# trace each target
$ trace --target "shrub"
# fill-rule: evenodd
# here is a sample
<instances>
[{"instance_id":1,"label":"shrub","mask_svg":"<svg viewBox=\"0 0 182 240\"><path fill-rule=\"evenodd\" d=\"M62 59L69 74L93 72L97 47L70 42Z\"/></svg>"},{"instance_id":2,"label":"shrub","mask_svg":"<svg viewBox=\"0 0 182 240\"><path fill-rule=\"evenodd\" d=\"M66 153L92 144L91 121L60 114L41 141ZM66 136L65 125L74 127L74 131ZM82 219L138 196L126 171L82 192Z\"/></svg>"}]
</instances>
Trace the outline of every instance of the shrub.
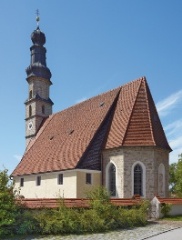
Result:
<instances>
[{"instance_id":1,"label":"shrub","mask_svg":"<svg viewBox=\"0 0 182 240\"><path fill-rule=\"evenodd\" d=\"M1 220L0 225L0 238L11 233L22 235L33 234L63 234L78 233L76 234L91 232L102 232L121 228L125 228L144 225L146 224L148 203L144 200L140 205L129 208L117 207L111 204L107 190L103 188L99 187L88 193L88 196L90 200L90 209L67 208L64 204L64 200L60 200L60 206L56 209L43 209L31 210L16 206L15 203L13 194L5 194L8 201L8 204L4 199L2 210L0 207L0 216ZM10 191L11 187L4 190ZM2 201L3 197L0 197L0 201Z\"/></svg>"},{"instance_id":2,"label":"shrub","mask_svg":"<svg viewBox=\"0 0 182 240\"><path fill-rule=\"evenodd\" d=\"M161 212L165 218L169 213L170 211L172 206L170 205L172 204L168 204L164 203L161 205Z\"/></svg>"},{"instance_id":3,"label":"shrub","mask_svg":"<svg viewBox=\"0 0 182 240\"><path fill-rule=\"evenodd\" d=\"M40 228L38 223L34 215L35 215L36 210L30 210L22 208L19 208L19 210L16 216L15 233L21 235L31 234L38 233L40 232Z\"/></svg>"},{"instance_id":4,"label":"shrub","mask_svg":"<svg viewBox=\"0 0 182 240\"><path fill-rule=\"evenodd\" d=\"M16 221L16 216L18 208L15 202L13 191L13 187L12 183L9 178L7 172L9 172L5 169L6 170L0 171L0 237L8 235L12 233L12 229Z\"/></svg>"}]
</instances>

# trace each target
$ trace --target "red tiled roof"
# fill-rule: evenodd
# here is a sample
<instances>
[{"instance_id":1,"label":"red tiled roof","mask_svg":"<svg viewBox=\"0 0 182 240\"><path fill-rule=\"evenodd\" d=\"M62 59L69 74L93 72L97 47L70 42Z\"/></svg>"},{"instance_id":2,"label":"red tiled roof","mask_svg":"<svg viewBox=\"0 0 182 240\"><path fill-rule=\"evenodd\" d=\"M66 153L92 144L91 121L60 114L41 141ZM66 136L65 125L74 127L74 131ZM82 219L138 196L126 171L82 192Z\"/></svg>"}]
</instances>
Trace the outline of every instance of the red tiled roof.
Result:
<instances>
[{"instance_id":1,"label":"red tiled roof","mask_svg":"<svg viewBox=\"0 0 182 240\"><path fill-rule=\"evenodd\" d=\"M182 198L163 198L157 197L157 199L158 199L160 203L170 204L175 205L182 205Z\"/></svg>"},{"instance_id":2,"label":"red tiled roof","mask_svg":"<svg viewBox=\"0 0 182 240\"><path fill-rule=\"evenodd\" d=\"M76 198L78 199L70 198L63 199L47 198L39 198L33 199L23 198L21 199L17 199L17 203L21 204L22 205L26 208L34 209L39 208L57 208L61 205L59 204L63 204L67 207L74 208L86 208L90 207L90 199L84 199ZM117 199L110 199L111 203L116 206L131 206L136 205L141 203L141 199L139 198L134 199L136 198L130 199L132 198L124 199L119 198Z\"/></svg>"},{"instance_id":3,"label":"red tiled roof","mask_svg":"<svg viewBox=\"0 0 182 240\"><path fill-rule=\"evenodd\" d=\"M165 148L171 150L167 142L160 120L153 100L145 78L142 78L123 86L121 89L112 123L111 124L110 132L109 132L106 144L107 149L115 147L124 146L157 146Z\"/></svg>"},{"instance_id":4,"label":"red tiled roof","mask_svg":"<svg viewBox=\"0 0 182 240\"><path fill-rule=\"evenodd\" d=\"M101 168L100 162L102 149L109 149L124 146L157 146L171 151L167 141L151 95L145 78L141 78L123 86L92 98L62 111L52 115L46 120L33 141L31 141L21 161L13 172L12 176L63 170L76 168L80 168L100 170Z\"/></svg>"}]
</instances>

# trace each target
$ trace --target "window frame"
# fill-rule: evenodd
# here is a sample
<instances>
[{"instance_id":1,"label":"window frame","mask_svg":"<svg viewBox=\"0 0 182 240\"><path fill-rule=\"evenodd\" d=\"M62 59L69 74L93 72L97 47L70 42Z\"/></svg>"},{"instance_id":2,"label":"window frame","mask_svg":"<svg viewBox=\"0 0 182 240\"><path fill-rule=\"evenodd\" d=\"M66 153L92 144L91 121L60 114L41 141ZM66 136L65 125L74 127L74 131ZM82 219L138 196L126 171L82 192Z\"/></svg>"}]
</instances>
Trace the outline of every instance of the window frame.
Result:
<instances>
[{"instance_id":1,"label":"window frame","mask_svg":"<svg viewBox=\"0 0 182 240\"><path fill-rule=\"evenodd\" d=\"M32 115L32 107L33 106L29 105L29 117L33 116Z\"/></svg>"},{"instance_id":2,"label":"window frame","mask_svg":"<svg viewBox=\"0 0 182 240\"><path fill-rule=\"evenodd\" d=\"M90 173L86 173L85 178L85 180L86 184L91 185L92 183L92 174Z\"/></svg>"},{"instance_id":3,"label":"window frame","mask_svg":"<svg viewBox=\"0 0 182 240\"><path fill-rule=\"evenodd\" d=\"M146 196L146 166L141 161L137 161L133 163L131 170L131 175L132 177L131 182L132 188L131 193L133 197L134 195L134 169L137 164L139 164L142 169L143 174L142 175L142 196L140 197L145 198Z\"/></svg>"},{"instance_id":4,"label":"window frame","mask_svg":"<svg viewBox=\"0 0 182 240\"><path fill-rule=\"evenodd\" d=\"M112 165L113 164L115 168L115 195L113 194L112 196L110 195L111 198L117 198L118 196L118 171L116 163L111 159L110 160L107 164L105 169L106 177L105 182L108 193L111 194L110 189L110 168Z\"/></svg>"},{"instance_id":5,"label":"window frame","mask_svg":"<svg viewBox=\"0 0 182 240\"><path fill-rule=\"evenodd\" d=\"M43 104L41 108L42 110L42 114L45 114L45 106Z\"/></svg>"},{"instance_id":6,"label":"window frame","mask_svg":"<svg viewBox=\"0 0 182 240\"><path fill-rule=\"evenodd\" d=\"M116 195L116 166L111 162L109 167L108 170L108 174L109 180L108 182L109 192L111 196L111 197L115 197Z\"/></svg>"},{"instance_id":7,"label":"window frame","mask_svg":"<svg viewBox=\"0 0 182 240\"><path fill-rule=\"evenodd\" d=\"M22 176L20 179L20 187L24 187L24 178Z\"/></svg>"},{"instance_id":8,"label":"window frame","mask_svg":"<svg viewBox=\"0 0 182 240\"><path fill-rule=\"evenodd\" d=\"M33 95L33 91L31 89L29 92L29 99L32 99Z\"/></svg>"},{"instance_id":9,"label":"window frame","mask_svg":"<svg viewBox=\"0 0 182 240\"><path fill-rule=\"evenodd\" d=\"M165 171L166 173L165 169L165 165L163 163L160 163L159 167L158 165L158 196L163 197L167 196L166 195L165 188L166 188L165 177Z\"/></svg>"},{"instance_id":10,"label":"window frame","mask_svg":"<svg viewBox=\"0 0 182 240\"><path fill-rule=\"evenodd\" d=\"M141 165L140 164L136 164L134 168L134 173L133 171L134 176L133 180L134 179L133 183L134 187L134 195L138 195L143 196L143 170Z\"/></svg>"},{"instance_id":11,"label":"window frame","mask_svg":"<svg viewBox=\"0 0 182 240\"><path fill-rule=\"evenodd\" d=\"M63 185L63 173L59 173L58 175L57 182L58 185Z\"/></svg>"},{"instance_id":12,"label":"window frame","mask_svg":"<svg viewBox=\"0 0 182 240\"><path fill-rule=\"evenodd\" d=\"M40 186L41 184L41 176L37 176L36 182L36 186Z\"/></svg>"}]
</instances>

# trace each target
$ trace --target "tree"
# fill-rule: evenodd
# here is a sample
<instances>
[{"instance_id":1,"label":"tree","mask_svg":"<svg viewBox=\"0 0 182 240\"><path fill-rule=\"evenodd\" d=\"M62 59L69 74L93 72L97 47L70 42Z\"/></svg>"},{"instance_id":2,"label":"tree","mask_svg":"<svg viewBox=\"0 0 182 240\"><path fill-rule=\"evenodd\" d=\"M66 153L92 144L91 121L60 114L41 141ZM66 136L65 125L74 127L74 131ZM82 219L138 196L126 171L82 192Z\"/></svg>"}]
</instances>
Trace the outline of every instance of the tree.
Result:
<instances>
[{"instance_id":1,"label":"tree","mask_svg":"<svg viewBox=\"0 0 182 240\"><path fill-rule=\"evenodd\" d=\"M176 177L176 175L177 163L172 163L169 168L169 173L170 179L169 177L170 190L171 194L175 194L175 186L177 182Z\"/></svg>"},{"instance_id":2,"label":"tree","mask_svg":"<svg viewBox=\"0 0 182 240\"><path fill-rule=\"evenodd\" d=\"M0 169L0 238L3 236L8 235L12 233L12 226L14 225L16 216L17 209L17 205L15 204L15 200L13 192L13 184L10 180L8 175L8 171L6 169L2 171Z\"/></svg>"},{"instance_id":3,"label":"tree","mask_svg":"<svg viewBox=\"0 0 182 240\"><path fill-rule=\"evenodd\" d=\"M176 163L172 163L170 166L169 172L170 176L170 191L171 193L176 195L178 197L182 197L182 154L180 154L178 160L178 162Z\"/></svg>"}]
</instances>

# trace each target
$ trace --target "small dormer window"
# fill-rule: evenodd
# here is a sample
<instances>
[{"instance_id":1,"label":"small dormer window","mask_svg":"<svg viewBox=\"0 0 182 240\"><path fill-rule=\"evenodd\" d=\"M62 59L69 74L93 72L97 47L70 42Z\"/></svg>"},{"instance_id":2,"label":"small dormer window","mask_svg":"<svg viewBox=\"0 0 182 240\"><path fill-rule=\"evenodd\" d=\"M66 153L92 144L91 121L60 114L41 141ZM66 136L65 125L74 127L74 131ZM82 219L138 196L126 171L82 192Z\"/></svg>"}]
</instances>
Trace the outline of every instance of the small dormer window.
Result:
<instances>
[{"instance_id":1,"label":"small dormer window","mask_svg":"<svg viewBox=\"0 0 182 240\"><path fill-rule=\"evenodd\" d=\"M31 99L33 95L32 92L32 90L30 90L29 95L29 99Z\"/></svg>"},{"instance_id":2,"label":"small dormer window","mask_svg":"<svg viewBox=\"0 0 182 240\"><path fill-rule=\"evenodd\" d=\"M104 104L106 103L102 102L98 105L101 107L105 105Z\"/></svg>"},{"instance_id":3,"label":"small dormer window","mask_svg":"<svg viewBox=\"0 0 182 240\"><path fill-rule=\"evenodd\" d=\"M75 131L72 129L70 129L68 132L69 136L70 135Z\"/></svg>"},{"instance_id":4,"label":"small dormer window","mask_svg":"<svg viewBox=\"0 0 182 240\"><path fill-rule=\"evenodd\" d=\"M54 136L52 135L53 136L49 136L49 139L50 141L53 140Z\"/></svg>"}]
</instances>

